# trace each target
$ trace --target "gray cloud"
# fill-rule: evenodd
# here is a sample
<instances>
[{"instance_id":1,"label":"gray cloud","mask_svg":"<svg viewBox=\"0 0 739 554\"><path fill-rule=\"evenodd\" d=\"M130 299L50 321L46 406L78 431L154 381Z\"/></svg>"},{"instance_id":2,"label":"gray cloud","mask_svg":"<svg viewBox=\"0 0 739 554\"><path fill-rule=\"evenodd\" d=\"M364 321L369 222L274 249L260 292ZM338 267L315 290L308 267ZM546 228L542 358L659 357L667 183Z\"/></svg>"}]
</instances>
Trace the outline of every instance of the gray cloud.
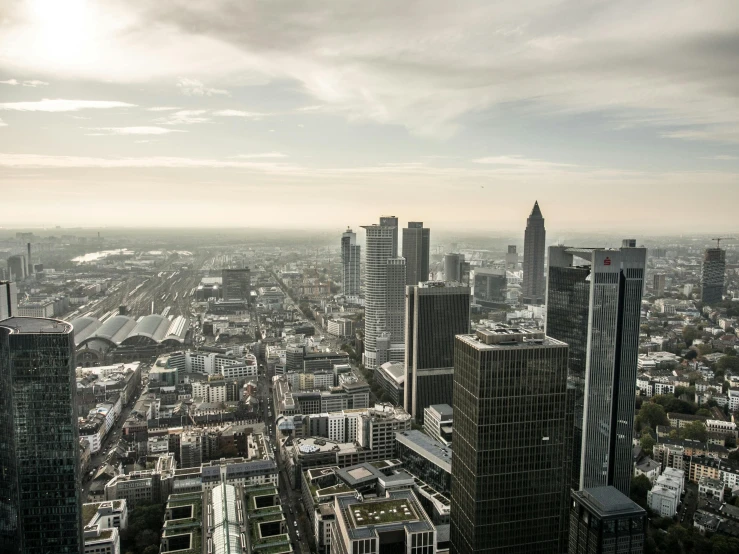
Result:
<instances>
[{"instance_id":1,"label":"gray cloud","mask_svg":"<svg viewBox=\"0 0 739 554\"><path fill-rule=\"evenodd\" d=\"M189 96L204 96L223 95L230 96L230 94L227 90L214 88L205 86L202 82L196 79L186 78L180 78L177 83L177 86L184 95Z\"/></svg>"},{"instance_id":2,"label":"gray cloud","mask_svg":"<svg viewBox=\"0 0 739 554\"><path fill-rule=\"evenodd\" d=\"M0 103L0 110L19 111L61 112L77 111L85 109L107 109L123 107L134 107L137 105L124 102L110 101L76 100L60 99L45 99L38 101L12 102Z\"/></svg>"}]
</instances>

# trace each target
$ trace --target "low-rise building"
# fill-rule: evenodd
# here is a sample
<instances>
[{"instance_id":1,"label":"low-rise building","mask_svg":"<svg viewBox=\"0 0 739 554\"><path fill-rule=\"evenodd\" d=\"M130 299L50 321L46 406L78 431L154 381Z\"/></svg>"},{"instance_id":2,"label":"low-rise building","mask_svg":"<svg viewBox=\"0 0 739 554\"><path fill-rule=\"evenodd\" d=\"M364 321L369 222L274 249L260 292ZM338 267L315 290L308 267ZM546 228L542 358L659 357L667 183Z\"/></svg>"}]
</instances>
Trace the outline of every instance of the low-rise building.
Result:
<instances>
[{"instance_id":1,"label":"low-rise building","mask_svg":"<svg viewBox=\"0 0 739 554\"><path fill-rule=\"evenodd\" d=\"M334 498L334 512L337 520L331 529L331 554L349 554L361 552L365 554L380 554L384 549L401 552L422 552L426 554L437 554L437 542L436 529L428 518L414 493L409 490L389 492L386 498L360 499L348 496L342 496Z\"/></svg>"},{"instance_id":2,"label":"low-rise building","mask_svg":"<svg viewBox=\"0 0 739 554\"><path fill-rule=\"evenodd\" d=\"M404 401L405 381L405 366L404 362L395 362L391 361L383 364L379 367L375 373L375 378L387 395L390 402L396 405L402 405Z\"/></svg>"},{"instance_id":3,"label":"low-rise building","mask_svg":"<svg viewBox=\"0 0 739 554\"><path fill-rule=\"evenodd\" d=\"M424 429L429 436L438 441L448 446L452 444L453 426L453 408L447 404L437 404L424 408Z\"/></svg>"},{"instance_id":4,"label":"low-rise building","mask_svg":"<svg viewBox=\"0 0 739 554\"><path fill-rule=\"evenodd\" d=\"M710 497L720 501L723 501L724 491L724 484L721 480L708 477L702 477L698 483L698 487L699 497Z\"/></svg>"}]
</instances>

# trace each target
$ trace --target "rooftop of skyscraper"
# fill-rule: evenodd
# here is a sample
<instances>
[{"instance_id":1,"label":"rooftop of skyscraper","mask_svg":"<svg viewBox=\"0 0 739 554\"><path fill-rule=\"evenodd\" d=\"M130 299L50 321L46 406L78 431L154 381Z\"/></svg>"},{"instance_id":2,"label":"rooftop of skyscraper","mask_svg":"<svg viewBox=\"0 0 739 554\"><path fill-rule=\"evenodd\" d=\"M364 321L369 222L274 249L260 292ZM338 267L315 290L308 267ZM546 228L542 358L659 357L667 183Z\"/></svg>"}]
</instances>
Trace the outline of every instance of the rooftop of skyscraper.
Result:
<instances>
[{"instance_id":1,"label":"rooftop of skyscraper","mask_svg":"<svg viewBox=\"0 0 739 554\"><path fill-rule=\"evenodd\" d=\"M0 324L1 327L5 327L11 329L11 333L39 333L64 334L72 331L72 325L62 321L54 319L25 317L13 317L3 320Z\"/></svg>"},{"instance_id":2,"label":"rooftop of skyscraper","mask_svg":"<svg viewBox=\"0 0 739 554\"><path fill-rule=\"evenodd\" d=\"M516 347L549 346L564 346L565 343L547 336L543 331L518 327L510 327L503 325L496 325L477 329L475 333L466 335L458 335L458 338L474 346L475 348L489 350Z\"/></svg>"}]
</instances>

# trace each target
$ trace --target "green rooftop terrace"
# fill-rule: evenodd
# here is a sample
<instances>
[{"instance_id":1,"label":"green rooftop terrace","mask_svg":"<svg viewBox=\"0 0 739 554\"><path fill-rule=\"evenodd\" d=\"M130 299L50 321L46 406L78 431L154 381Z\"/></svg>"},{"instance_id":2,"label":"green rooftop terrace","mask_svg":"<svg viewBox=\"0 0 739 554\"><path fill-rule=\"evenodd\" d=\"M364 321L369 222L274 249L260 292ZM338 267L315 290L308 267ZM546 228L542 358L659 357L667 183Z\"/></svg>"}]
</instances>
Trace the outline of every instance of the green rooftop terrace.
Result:
<instances>
[{"instance_id":1,"label":"green rooftop terrace","mask_svg":"<svg viewBox=\"0 0 739 554\"><path fill-rule=\"evenodd\" d=\"M414 507L410 500L402 499L376 502L369 502L352 504L348 509L351 519L355 527L377 524L413 521L420 519Z\"/></svg>"}]
</instances>

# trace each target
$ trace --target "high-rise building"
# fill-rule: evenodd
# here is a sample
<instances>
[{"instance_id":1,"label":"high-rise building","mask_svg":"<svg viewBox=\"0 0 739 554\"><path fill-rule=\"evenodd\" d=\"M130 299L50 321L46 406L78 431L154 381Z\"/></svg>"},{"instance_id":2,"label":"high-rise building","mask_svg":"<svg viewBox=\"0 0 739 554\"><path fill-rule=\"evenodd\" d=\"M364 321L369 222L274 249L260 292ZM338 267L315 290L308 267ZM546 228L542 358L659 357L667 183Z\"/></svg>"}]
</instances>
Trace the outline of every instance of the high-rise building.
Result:
<instances>
[{"instance_id":1,"label":"high-rise building","mask_svg":"<svg viewBox=\"0 0 739 554\"><path fill-rule=\"evenodd\" d=\"M566 525L562 517L568 504L565 473L566 427L565 416L568 346L538 331L499 326L456 337L454 373L454 434L450 536L452 554L486 553L553 553L563 551Z\"/></svg>"},{"instance_id":2,"label":"high-rise building","mask_svg":"<svg viewBox=\"0 0 739 554\"><path fill-rule=\"evenodd\" d=\"M17 289L15 283L10 281L0 281L0 320L15 316L17 315Z\"/></svg>"},{"instance_id":3,"label":"high-rise building","mask_svg":"<svg viewBox=\"0 0 739 554\"><path fill-rule=\"evenodd\" d=\"M666 282L666 275L663 273L655 273L653 276L653 292L655 296L663 296L665 292Z\"/></svg>"},{"instance_id":4,"label":"high-rise building","mask_svg":"<svg viewBox=\"0 0 739 554\"><path fill-rule=\"evenodd\" d=\"M518 264L519 260L516 245L508 245L508 250L505 257L507 270L514 271L518 269Z\"/></svg>"},{"instance_id":5,"label":"high-rise building","mask_svg":"<svg viewBox=\"0 0 739 554\"><path fill-rule=\"evenodd\" d=\"M723 298L726 259L726 251L719 248L710 248L705 251L702 265L701 280L701 287L702 303L705 305L713 305L721 302Z\"/></svg>"},{"instance_id":6,"label":"high-rise building","mask_svg":"<svg viewBox=\"0 0 739 554\"><path fill-rule=\"evenodd\" d=\"M8 274L8 280L17 282L25 279L28 275L28 268L25 256L23 255L10 256L7 260Z\"/></svg>"},{"instance_id":7,"label":"high-rise building","mask_svg":"<svg viewBox=\"0 0 739 554\"><path fill-rule=\"evenodd\" d=\"M403 229L402 244L402 255L407 261L407 285L415 285L428 280L429 272L430 240L430 228L424 228L422 222L409 222L408 227Z\"/></svg>"},{"instance_id":8,"label":"high-rise building","mask_svg":"<svg viewBox=\"0 0 739 554\"><path fill-rule=\"evenodd\" d=\"M507 275L505 269L491 268L474 268L473 289L474 303L486 308L498 308L505 305L506 301L507 285Z\"/></svg>"},{"instance_id":9,"label":"high-rise building","mask_svg":"<svg viewBox=\"0 0 739 554\"><path fill-rule=\"evenodd\" d=\"M393 249L391 257L398 257L398 227L399 225L398 218L394 216L380 216L380 226L391 228L393 231L393 237L392 239Z\"/></svg>"},{"instance_id":10,"label":"high-rise building","mask_svg":"<svg viewBox=\"0 0 739 554\"><path fill-rule=\"evenodd\" d=\"M391 337L391 343L403 343L405 338L405 291L407 279L407 268L405 258L399 257L387 259L386 298L386 306L385 331L389 332Z\"/></svg>"},{"instance_id":11,"label":"high-rise building","mask_svg":"<svg viewBox=\"0 0 739 554\"><path fill-rule=\"evenodd\" d=\"M449 253L444 255L444 280L446 281L463 283L469 281L469 263L465 262L465 258L464 254L458 253Z\"/></svg>"},{"instance_id":12,"label":"high-rise building","mask_svg":"<svg viewBox=\"0 0 739 554\"><path fill-rule=\"evenodd\" d=\"M525 233L524 248L522 294L523 303L542 304L545 296L545 281L544 272L546 235L545 222L537 201L528 219Z\"/></svg>"},{"instance_id":13,"label":"high-rise building","mask_svg":"<svg viewBox=\"0 0 739 554\"><path fill-rule=\"evenodd\" d=\"M374 369L379 366L377 358L377 340L381 333L389 333L388 343L403 344L402 312L398 311L398 286L401 272L405 275L405 263L400 262L397 256L397 241L398 235L397 218L388 216L380 218L380 225L363 226L366 232L365 261L365 340L363 362L367 368ZM393 314L388 321L388 300L392 302ZM388 275L392 278L391 288L388 290ZM399 298L403 298L405 282L403 284ZM392 335L390 327L396 330L396 336ZM396 323L400 316L400 328ZM401 361L385 359L382 363L386 361Z\"/></svg>"},{"instance_id":14,"label":"high-rise building","mask_svg":"<svg viewBox=\"0 0 739 554\"><path fill-rule=\"evenodd\" d=\"M631 458L641 305L647 249L631 247L616 249L581 249L555 245L549 249L546 330L547 335L569 344L568 407L572 447L570 451L571 485L575 490L601 486L614 486L624 494L629 495L632 467Z\"/></svg>"},{"instance_id":15,"label":"high-rise building","mask_svg":"<svg viewBox=\"0 0 739 554\"><path fill-rule=\"evenodd\" d=\"M404 407L420 425L423 421L425 408L437 404L445 404L452 405L452 396L454 377L454 347L456 335L470 333L470 288L456 283L433 281L406 287L405 367L405 392Z\"/></svg>"},{"instance_id":16,"label":"high-rise building","mask_svg":"<svg viewBox=\"0 0 739 554\"><path fill-rule=\"evenodd\" d=\"M83 545L80 488L81 483L78 436L73 328L71 324L56 320L13 317L0 322L0 476L0 549L3 553L34 554L79 554Z\"/></svg>"},{"instance_id":17,"label":"high-rise building","mask_svg":"<svg viewBox=\"0 0 739 554\"><path fill-rule=\"evenodd\" d=\"M249 268L243 268L239 269L222 269L222 298L225 300L250 300L250 293L251 285Z\"/></svg>"},{"instance_id":18,"label":"high-rise building","mask_svg":"<svg viewBox=\"0 0 739 554\"><path fill-rule=\"evenodd\" d=\"M342 290L344 295L358 297L360 293L360 245L356 244L356 234L349 228L342 234L341 243L342 279Z\"/></svg>"},{"instance_id":19,"label":"high-rise building","mask_svg":"<svg viewBox=\"0 0 739 554\"><path fill-rule=\"evenodd\" d=\"M571 492L572 499L569 515L569 537L568 554L607 554L619 552L634 554L640 554L644 552L646 526L646 511L626 496L613 487L597 487Z\"/></svg>"}]
</instances>

